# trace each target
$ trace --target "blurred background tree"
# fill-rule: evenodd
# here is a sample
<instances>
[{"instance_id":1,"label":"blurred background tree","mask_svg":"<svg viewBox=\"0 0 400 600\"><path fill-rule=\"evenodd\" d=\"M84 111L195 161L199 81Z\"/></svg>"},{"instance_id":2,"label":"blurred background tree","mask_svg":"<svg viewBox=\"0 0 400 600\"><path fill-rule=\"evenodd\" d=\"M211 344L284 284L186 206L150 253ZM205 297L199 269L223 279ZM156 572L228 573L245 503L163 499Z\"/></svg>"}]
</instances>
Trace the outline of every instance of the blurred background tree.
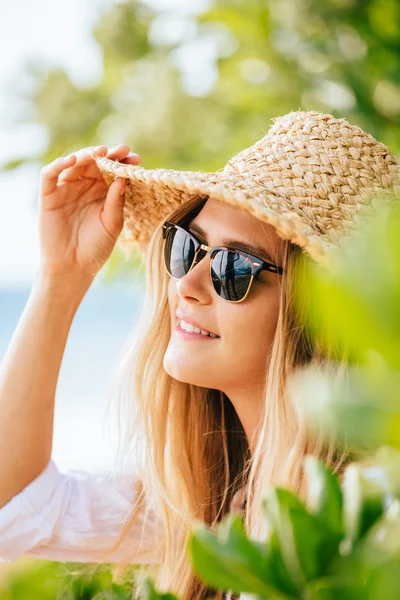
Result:
<instances>
[{"instance_id":1,"label":"blurred background tree","mask_svg":"<svg viewBox=\"0 0 400 600\"><path fill-rule=\"evenodd\" d=\"M204 4L204 8L174 7L167 3L151 4L131 0L116 3L100 13L92 33L103 53L103 73L96 85L85 89L76 86L63 69L51 69L34 61L26 65L27 74L34 80L33 91L24 95L24 112L14 115L16 122L32 120L45 126L49 133L49 145L40 158L43 164L86 145L127 143L142 156L142 166L200 170L220 170L232 155L253 143L267 132L272 118L293 110L317 110L347 118L390 146L394 154L400 150L400 5L396 0L247 0L222 0ZM111 271L123 263L117 248L108 265ZM2 166L8 171L31 158L25 155ZM13 93L22 96L17 84Z\"/></svg>"}]
</instances>

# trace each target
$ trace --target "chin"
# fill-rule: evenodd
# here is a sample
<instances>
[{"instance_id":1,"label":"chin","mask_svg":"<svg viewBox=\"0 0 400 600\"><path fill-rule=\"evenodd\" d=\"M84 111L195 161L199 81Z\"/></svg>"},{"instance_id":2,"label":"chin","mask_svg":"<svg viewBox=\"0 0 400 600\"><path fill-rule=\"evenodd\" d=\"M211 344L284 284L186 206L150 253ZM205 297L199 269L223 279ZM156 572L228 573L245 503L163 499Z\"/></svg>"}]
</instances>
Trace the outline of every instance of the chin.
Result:
<instances>
[{"instance_id":1,"label":"chin","mask_svg":"<svg viewBox=\"0 0 400 600\"><path fill-rule=\"evenodd\" d=\"M208 382L201 378L199 378L199 371L202 372L202 369L197 369L194 372L193 369L186 369L179 365L175 362L173 365L169 365L167 361L164 361L164 369L169 376L178 381L189 384L194 385L201 387L211 387Z\"/></svg>"}]
</instances>

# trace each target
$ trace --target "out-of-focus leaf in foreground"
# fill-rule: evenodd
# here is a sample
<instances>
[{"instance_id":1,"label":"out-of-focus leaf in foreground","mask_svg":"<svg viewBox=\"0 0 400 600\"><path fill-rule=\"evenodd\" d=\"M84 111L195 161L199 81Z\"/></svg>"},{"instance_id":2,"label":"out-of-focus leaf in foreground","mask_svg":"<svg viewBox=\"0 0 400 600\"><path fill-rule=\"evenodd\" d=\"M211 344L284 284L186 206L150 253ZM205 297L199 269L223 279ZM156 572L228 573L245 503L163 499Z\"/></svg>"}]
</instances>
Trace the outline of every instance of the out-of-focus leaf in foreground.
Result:
<instances>
[{"instance_id":1,"label":"out-of-focus leaf in foreground","mask_svg":"<svg viewBox=\"0 0 400 600\"><path fill-rule=\"evenodd\" d=\"M142 583L142 594L143 600L178 600L174 594L170 593L161 593L156 590L154 583L151 577L147 577Z\"/></svg>"},{"instance_id":2,"label":"out-of-focus leaf in foreground","mask_svg":"<svg viewBox=\"0 0 400 600\"><path fill-rule=\"evenodd\" d=\"M189 542L188 550L193 564L193 568L202 580L213 587L232 591L236 593L244 592L258 595L262 597L289 598L295 597L290 592L295 590L288 580L283 590L274 569L274 562L271 558L268 545L261 545L248 539L245 532L241 515L231 514L220 524L215 534L202 525L195 527Z\"/></svg>"},{"instance_id":3,"label":"out-of-focus leaf in foreground","mask_svg":"<svg viewBox=\"0 0 400 600\"><path fill-rule=\"evenodd\" d=\"M266 538L261 542L247 539L241 515L226 515L214 532L202 525L193 530L189 546L189 552L195 571L206 584L227 591L254 594L258 600L296 599L301 600L372 600L376 598L395 598L399 588L394 574L400 566L400 500L387 497L385 477L377 477L376 472L354 463L345 467L345 480L342 487L337 476L320 460L310 455L306 459L307 480L307 505L290 490L269 487L263 498L263 507L268 526ZM384 461L388 453L380 451L376 462Z\"/></svg>"},{"instance_id":4,"label":"out-of-focus leaf in foreground","mask_svg":"<svg viewBox=\"0 0 400 600\"><path fill-rule=\"evenodd\" d=\"M400 446L400 212L400 200L394 197L393 202L381 203L377 215L364 220L361 232L343 241L339 249L332 251L330 268L321 268L308 260L304 282L295 291L306 312L306 325L310 334L332 361L327 369L306 367L295 374L290 384L291 393L299 408L328 433L344 437L358 446L374 449L382 445ZM346 370L340 362L342 355L347 357Z\"/></svg>"},{"instance_id":5,"label":"out-of-focus leaf in foreground","mask_svg":"<svg viewBox=\"0 0 400 600\"><path fill-rule=\"evenodd\" d=\"M370 354L381 356L387 365L397 370L400 366L400 197L391 202L381 203L376 215L363 220L362 233L344 238L339 249L332 250L331 269L315 268L310 261L306 286L299 289L299 301L303 303L307 298L308 326L310 331L327 349L329 340L334 339L340 351L348 348L351 360L358 364L367 365L370 361Z\"/></svg>"}]
</instances>

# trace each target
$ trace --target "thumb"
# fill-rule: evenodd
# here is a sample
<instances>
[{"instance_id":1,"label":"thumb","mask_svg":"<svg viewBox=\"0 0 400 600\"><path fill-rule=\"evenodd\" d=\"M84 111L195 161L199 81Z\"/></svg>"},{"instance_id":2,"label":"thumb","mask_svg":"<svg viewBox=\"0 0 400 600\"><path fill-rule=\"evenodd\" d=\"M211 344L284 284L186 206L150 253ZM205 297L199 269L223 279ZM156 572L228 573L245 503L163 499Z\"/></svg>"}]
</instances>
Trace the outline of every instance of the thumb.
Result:
<instances>
[{"instance_id":1,"label":"thumb","mask_svg":"<svg viewBox=\"0 0 400 600\"><path fill-rule=\"evenodd\" d=\"M116 238L118 237L122 229L124 220L123 211L125 203L125 193L126 183L124 178L119 177L109 186L102 212L101 216L104 227Z\"/></svg>"}]
</instances>

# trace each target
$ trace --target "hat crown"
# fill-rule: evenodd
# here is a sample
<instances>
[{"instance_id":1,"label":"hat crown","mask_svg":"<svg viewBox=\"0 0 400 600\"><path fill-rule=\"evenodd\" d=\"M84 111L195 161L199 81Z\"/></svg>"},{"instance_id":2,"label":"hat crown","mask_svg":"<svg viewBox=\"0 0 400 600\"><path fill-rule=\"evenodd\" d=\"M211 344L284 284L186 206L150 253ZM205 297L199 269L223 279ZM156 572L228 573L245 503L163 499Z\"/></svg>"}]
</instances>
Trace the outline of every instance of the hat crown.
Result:
<instances>
[{"instance_id":1,"label":"hat crown","mask_svg":"<svg viewBox=\"0 0 400 600\"><path fill-rule=\"evenodd\" d=\"M238 153L225 166L222 173L254 178L258 189L261 183L268 193L276 195L276 208L279 208L279 197L291 200L294 211L302 218L306 217L315 229L332 241L337 241L337 231L346 227L354 226L354 219L375 191L392 189L399 182L400 172L399 161L392 155L387 147L372 136L343 118L338 119L330 115L312 111L294 111L276 119L266 135L250 147Z\"/></svg>"}]
</instances>

